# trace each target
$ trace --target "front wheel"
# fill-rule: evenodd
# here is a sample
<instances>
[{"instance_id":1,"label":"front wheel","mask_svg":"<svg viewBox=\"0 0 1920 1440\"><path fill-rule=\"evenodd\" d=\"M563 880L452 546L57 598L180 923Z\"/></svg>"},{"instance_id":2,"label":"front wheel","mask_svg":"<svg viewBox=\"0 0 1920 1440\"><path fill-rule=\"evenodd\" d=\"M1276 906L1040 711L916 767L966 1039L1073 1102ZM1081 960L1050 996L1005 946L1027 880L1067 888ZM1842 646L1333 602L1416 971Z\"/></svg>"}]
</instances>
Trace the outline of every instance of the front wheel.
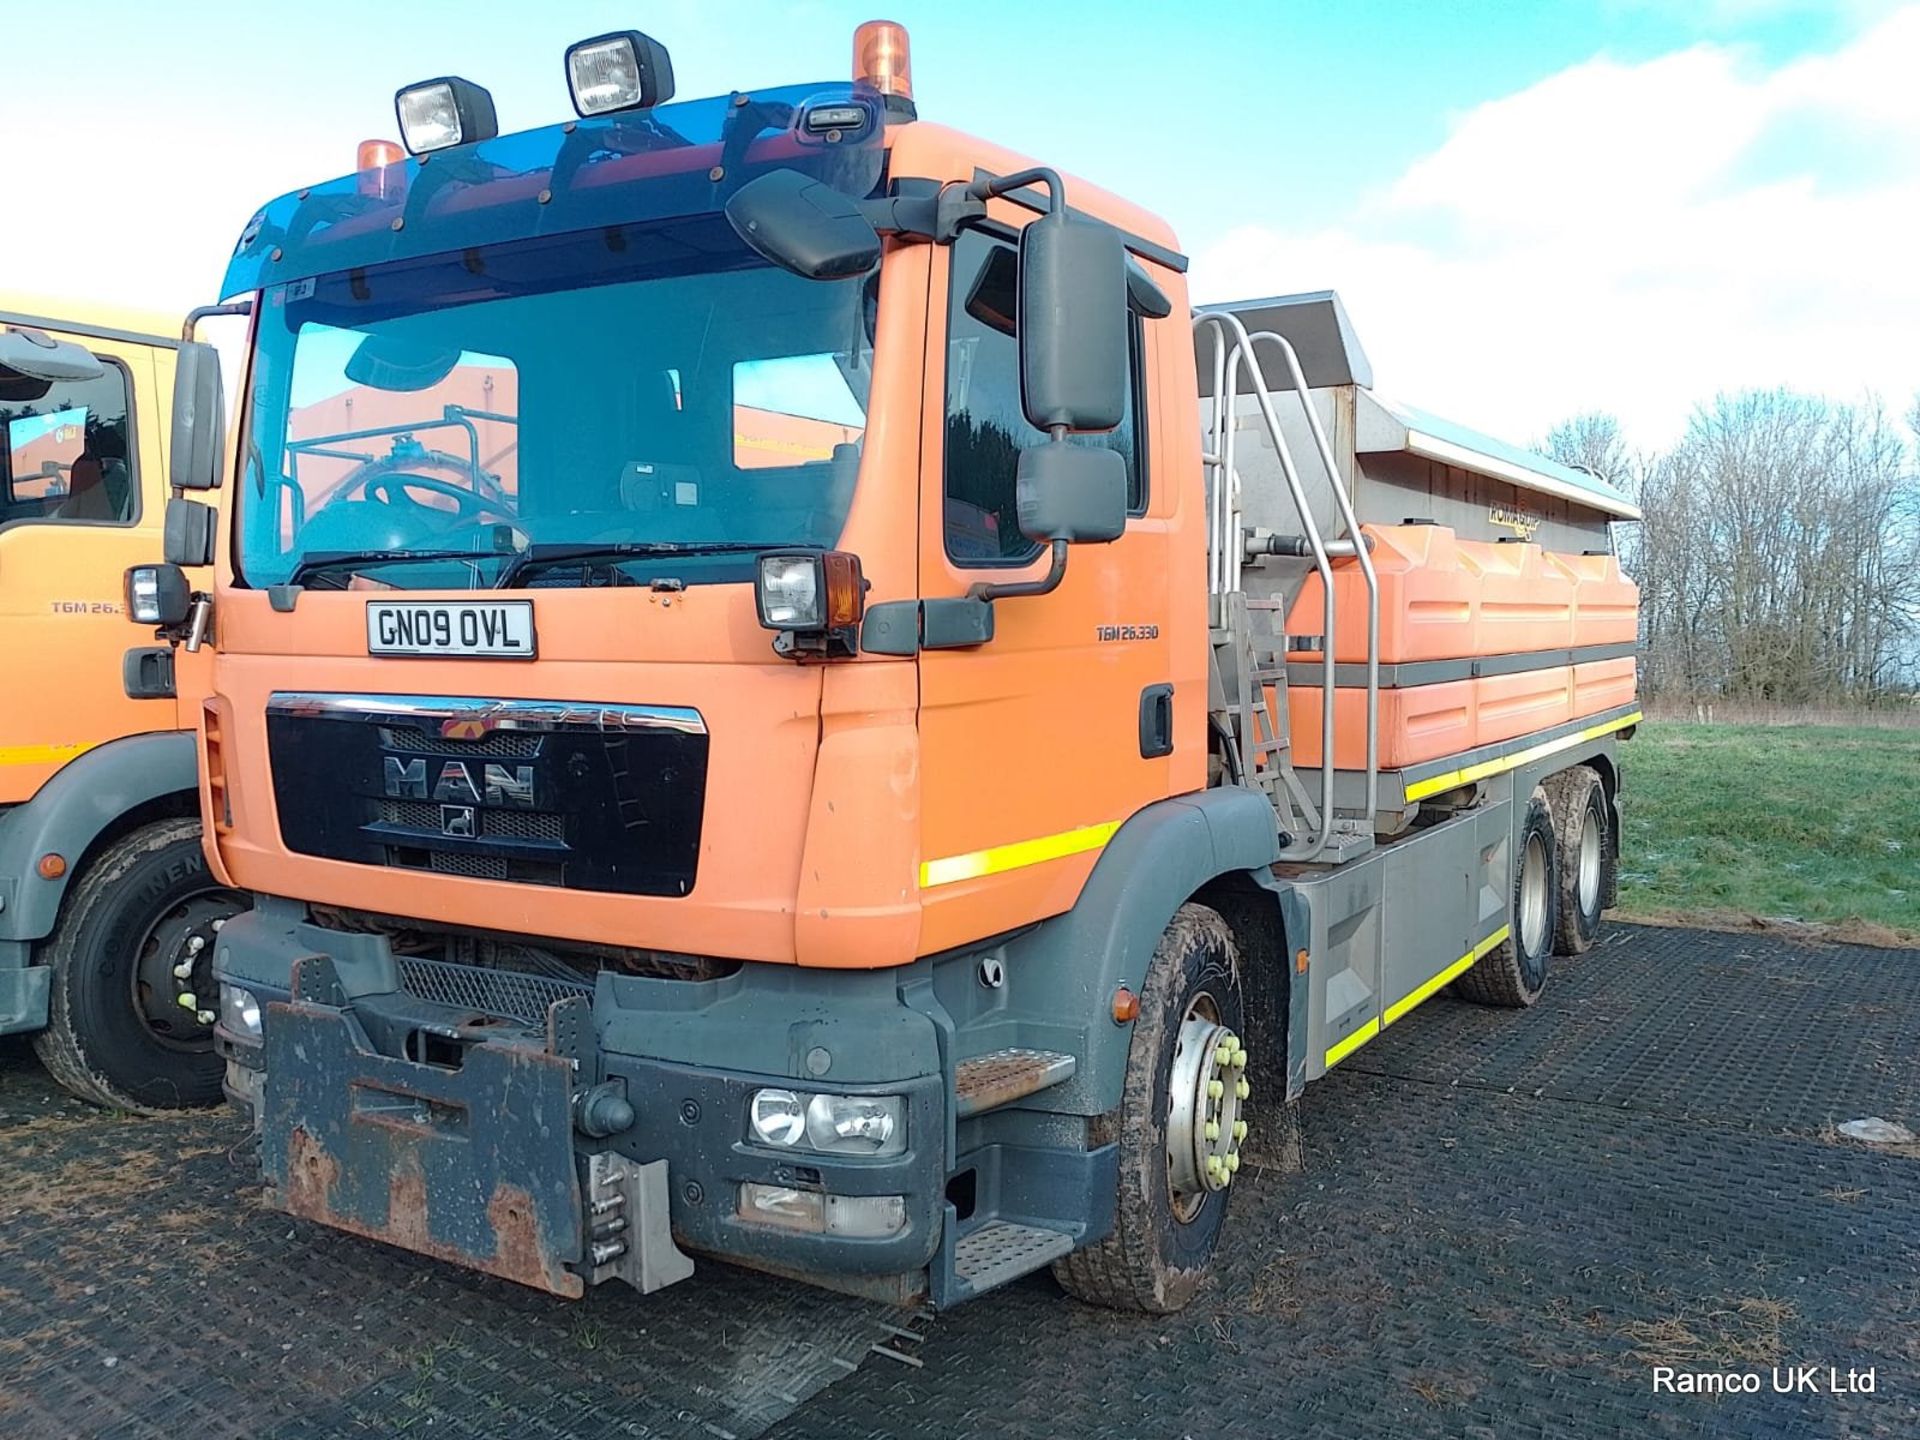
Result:
<instances>
[{"instance_id":1,"label":"front wheel","mask_svg":"<svg viewBox=\"0 0 1920 1440\"><path fill-rule=\"evenodd\" d=\"M1189 903L1177 912L1150 961L1131 1040L1121 1106L1109 1119L1118 1129L1119 1171L1114 1232L1056 1262L1052 1270L1062 1287L1078 1299L1113 1308L1155 1313L1177 1312L1191 1301L1208 1272L1226 1214L1230 1185L1239 1168L1248 1125L1241 1115L1250 1092L1244 1032L1246 1014L1237 945L1226 921L1213 909Z\"/></svg>"},{"instance_id":2,"label":"front wheel","mask_svg":"<svg viewBox=\"0 0 1920 1440\"><path fill-rule=\"evenodd\" d=\"M38 957L52 970L49 1024L33 1041L42 1062L61 1085L79 1097L108 1107L133 1110L174 1109L218 1102L223 1065L212 1044L214 935L226 919L246 908L245 897L219 886L204 863L197 820L173 819L141 827L111 843L91 862L66 895L58 927Z\"/></svg>"}]
</instances>

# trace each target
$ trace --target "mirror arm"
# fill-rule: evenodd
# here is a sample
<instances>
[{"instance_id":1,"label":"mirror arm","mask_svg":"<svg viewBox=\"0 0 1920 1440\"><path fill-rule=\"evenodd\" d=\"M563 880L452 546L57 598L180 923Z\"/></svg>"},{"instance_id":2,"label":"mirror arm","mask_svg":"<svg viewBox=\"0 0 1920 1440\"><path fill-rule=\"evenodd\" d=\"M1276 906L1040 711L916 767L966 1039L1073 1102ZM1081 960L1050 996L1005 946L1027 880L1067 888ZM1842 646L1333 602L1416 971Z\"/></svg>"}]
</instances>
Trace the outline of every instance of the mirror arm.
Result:
<instances>
[{"instance_id":1,"label":"mirror arm","mask_svg":"<svg viewBox=\"0 0 1920 1440\"><path fill-rule=\"evenodd\" d=\"M1049 167L1036 167L1003 176L985 176L973 182L968 188L967 195L982 201L1037 184L1046 185L1050 196L1049 214L1065 214L1066 204L1063 183L1058 173Z\"/></svg>"},{"instance_id":2,"label":"mirror arm","mask_svg":"<svg viewBox=\"0 0 1920 1440\"><path fill-rule=\"evenodd\" d=\"M990 602L996 599L1041 596L1052 593L1062 582L1067 565L1069 544L1064 538L1051 541L1051 563L1047 574L1037 580L999 583L979 582L970 587L966 597L971 600Z\"/></svg>"},{"instance_id":3,"label":"mirror arm","mask_svg":"<svg viewBox=\"0 0 1920 1440\"><path fill-rule=\"evenodd\" d=\"M196 307L188 312L183 323L181 335L182 340L190 342L194 340L197 325L202 319L221 316L246 316L252 313L253 306L251 300L243 300L234 303Z\"/></svg>"}]
</instances>

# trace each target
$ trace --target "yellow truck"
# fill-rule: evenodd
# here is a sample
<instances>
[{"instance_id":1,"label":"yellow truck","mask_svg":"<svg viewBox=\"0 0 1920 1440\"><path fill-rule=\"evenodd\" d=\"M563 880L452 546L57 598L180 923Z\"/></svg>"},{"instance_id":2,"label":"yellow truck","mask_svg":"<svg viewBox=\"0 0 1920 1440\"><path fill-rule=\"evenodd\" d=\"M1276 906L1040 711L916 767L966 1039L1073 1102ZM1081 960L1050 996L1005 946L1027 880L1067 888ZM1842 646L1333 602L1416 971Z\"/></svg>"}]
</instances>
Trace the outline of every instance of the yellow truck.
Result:
<instances>
[{"instance_id":1,"label":"yellow truck","mask_svg":"<svg viewBox=\"0 0 1920 1440\"><path fill-rule=\"evenodd\" d=\"M127 652L122 583L123 571L161 544L168 497L165 472L178 327L152 316L0 292L0 751L0 1034L30 1032L48 1070L71 1092L98 1103L135 1110L201 1104L219 1097L220 1063L212 1051L210 941L242 900L212 879L201 853L192 726L199 698L177 699L174 654L164 646ZM179 674L192 675L205 657L182 655Z\"/></svg>"}]
</instances>

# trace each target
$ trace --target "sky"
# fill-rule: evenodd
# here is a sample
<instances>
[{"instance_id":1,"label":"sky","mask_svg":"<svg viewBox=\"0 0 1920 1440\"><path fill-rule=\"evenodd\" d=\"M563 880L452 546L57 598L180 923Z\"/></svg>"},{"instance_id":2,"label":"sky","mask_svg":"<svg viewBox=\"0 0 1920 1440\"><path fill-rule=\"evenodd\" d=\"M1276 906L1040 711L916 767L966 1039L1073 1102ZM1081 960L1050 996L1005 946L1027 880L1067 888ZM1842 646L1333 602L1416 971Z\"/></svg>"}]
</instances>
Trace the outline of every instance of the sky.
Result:
<instances>
[{"instance_id":1,"label":"sky","mask_svg":"<svg viewBox=\"0 0 1920 1440\"><path fill-rule=\"evenodd\" d=\"M393 135L392 92L404 83L453 72L491 88L507 131L570 117L561 56L573 39L640 24L670 47L681 97L846 75L854 24L880 13L909 26L920 114L1013 147L1125 195L1170 220L1190 256L1195 298L1221 300L1331 288L1341 293L1382 392L1523 443L1582 410L1614 411L1637 446L1665 445L1715 391L1782 384L1850 400L1872 392L1904 412L1920 383L1920 4L1880 0L1429 0L1170 6L1087 0L894 0L886 11L829 0L664 0L526 5L523 0L330 0L322 7L206 0L69 0L9 6L3 34L10 79L0 90L0 150L8 170L0 231L0 286L178 311L212 300L239 229L265 199L350 169L359 139Z\"/></svg>"}]
</instances>

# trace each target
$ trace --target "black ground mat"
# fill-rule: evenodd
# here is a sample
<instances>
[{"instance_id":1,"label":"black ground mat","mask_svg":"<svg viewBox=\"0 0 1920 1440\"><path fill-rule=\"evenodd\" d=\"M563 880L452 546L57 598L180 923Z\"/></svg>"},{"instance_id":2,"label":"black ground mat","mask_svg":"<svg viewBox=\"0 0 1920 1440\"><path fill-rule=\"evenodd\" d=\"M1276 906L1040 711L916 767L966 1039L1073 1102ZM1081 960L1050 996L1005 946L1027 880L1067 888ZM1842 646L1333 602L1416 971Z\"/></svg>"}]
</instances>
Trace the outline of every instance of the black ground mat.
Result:
<instances>
[{"instance_id":1,"label":"black ground mat","mask_svg":"<svg viewBox=\"0 0 1920 1440\"><path fill-rule=\"evenodd\" d=\"M9 1436L293 1440L390 1435L738 1437L757 1435L815 1391L854 1370L896 1317L883 1307L708 1262L692 1281L647 1298L615 1286L570 1303L263 1210L245 1126L229 1114L153 1119L108 1116L59 1099L21 1047L0 1052L0 1433Z\"/></svg>"},{"instance_id":2,"label":"black ground mat","mask_svg":"<svg viewBox=\"0 0 1920 1440\"><path fill-rule=\"evenodd\" d=\"M1837 1122L1878 1114L1903 1115L1920 1131L1920 956L1912 950L1796 944L1761 935L1614 925L1586 957L1558 962L1544 1000L1518 1024L1511 1013L1438 998L1342 1064L1344 1070L1369 1070L1403 1079L1471 1086L1683 1117L1705 1117L1771 1131L1824 1134Z\"/></svg>"},{"instance_id":3,"label":"black ground mat","mask_svg":"<svg viewBox=\"0 0 1920 1440\"><path fill-rule=\"evenodd\" d=\"M32 1436L632 1435L935 1436L1663 1437L1920 1436L1920 1159L1838 1140L1829 1123L1874 1114L1920 1127L1920 953L1790 945L1774 938L1620 927L1591 956L1563 963L1541 1007L1518 1015L1436 1000L1355 1055L1306 1097L1304 1173L1243 1172L1222 1275L1183 1316L1150 1320L1081 1307L1037 1276L936 1319L913 1368L877 1357L848 1373L892 1317L875 1307L708 1264L689 1283L646 1298L607 1290L573 1306L262 1211L231 1120L130 1121L62 1102L20 1047L0 1048L0 1434ZM1761 1394L1712 1397L1656 1393L1657 1367L1760 1375ZM1773 1393L1773 1366L1818 1366L1819 1392ZM1829 1372L1873 1372L1873 1393L1828 1393Z\"/></svg>"}]
</instances>

